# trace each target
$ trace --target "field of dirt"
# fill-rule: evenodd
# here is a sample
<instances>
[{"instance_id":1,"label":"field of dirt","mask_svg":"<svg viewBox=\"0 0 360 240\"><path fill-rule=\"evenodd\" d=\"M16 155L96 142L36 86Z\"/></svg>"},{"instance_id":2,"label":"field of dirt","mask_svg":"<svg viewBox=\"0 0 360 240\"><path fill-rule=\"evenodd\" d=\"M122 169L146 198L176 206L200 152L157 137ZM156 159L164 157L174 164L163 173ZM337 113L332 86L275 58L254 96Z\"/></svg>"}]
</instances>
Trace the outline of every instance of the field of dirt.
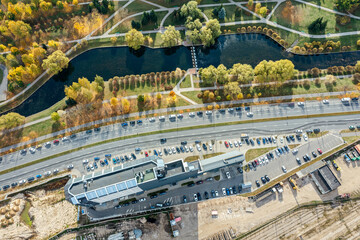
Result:
<instances>
[{"instance_id":1,"label":"field of dirt","mask_svg":"<svg viewBox=\"0 0 360 240\"><path fill-rule=\"evenodd\" d=\"M76 226L77 208L65 200L63 191L56 190L54 191L45 192L45 190L37 190L39 191L32 192L27 195L20 194L13 199L8 205L3 207L4 209L8 207L13 208L18 201L19 205L19 210L12 216L11 220L12 224L9 224L0 228L0 233L1 239L48 239L48 237L53 235L68 227ZM29 218L26 225L24 218L19 217L23 211L26 202L30 203L30 207L28 213ZM1 214L0 219L6 219L5 215Z\"/></svg>"},{"instance_id":2,"label":"field of dirt","mask_svg":"<svg viewBox=\"0 0 360 240\"><path fill-rule=\"evenodd\" d=\"M342 157L337 160L338 165L341 167L342 171L337 173L331 165L332 170L336 174L342 185L336 190L324 195L320 194L308 176L303 179L296 179L300 190L296 191L291 189L288 183L284 183L284 191L282 194L278 193L260 202L254 202L243 197L235 196L202 202L198 204L198 229L199 239L207 239L213 236L220 231L231 229L238 235L246 232L260 225L286 211L300 204L314 201L329 200L334 198L338 195L344 193L353 192L360 189L359 183L360 181L360 167L359 162L352 163L348 165L344 162ZM218 217L214 219L211 215L212 210L218 210ZM281 231L277 231L277 237L281 235Z\"/></svg>"}]
</instances>

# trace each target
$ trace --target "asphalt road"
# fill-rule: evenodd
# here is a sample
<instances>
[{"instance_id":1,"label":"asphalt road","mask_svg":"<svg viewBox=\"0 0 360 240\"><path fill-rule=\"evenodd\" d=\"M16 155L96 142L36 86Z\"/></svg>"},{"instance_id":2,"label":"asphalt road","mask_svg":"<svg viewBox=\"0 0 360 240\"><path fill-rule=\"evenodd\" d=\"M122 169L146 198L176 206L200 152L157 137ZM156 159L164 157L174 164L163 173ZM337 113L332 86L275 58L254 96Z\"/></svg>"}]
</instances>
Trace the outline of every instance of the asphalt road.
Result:
<instances>
[{"instance_id":1,"label":"asphalt road","mask_svg":"<svg viewBox=\"0 0 360 240\"><path fill-rule=\"evenodd\" d=\"M125 151L139 147L147 149L151 146L152 148L160 146L159 138L168 138L168 144L178 144L183 140L191 141L198 140L221 139L234 134L247 133L253 136L265 134L271 135L287 132L291 132L298 128L306 129L312 127L319 127L323 130L331 129L344 129L348 125L356 125L360 115L349 115L347 116L336 116L317 118L298 119L252 123L225 126L202 129L197 129L152 135L113 142L94 147L90 149L86 149L62 156L9 173L0 176L0 186L2 186L56 168L63 169L70 164L74 164L75 168L82 168L81 161L86 158L90 159L97 156L102 157L105 153L120 154ZM120 136L133 135L139 133L184 126L206 124L217 122L226 122L244 119L249 119L243 110L241 113L235 112L222 114L216 112L210 117L207 116L190 118L184 114L184 119L179 119L175 122L170 122L167 118L164 123L160 123L157 119L155 123L145 122L140 126L122 128L120 124L110 125L102 128L100 133L91 133L93 134L79 133L76 139L70 142L62 142L57 146L52 146L47 150L44 146L41 150L37 150L35 154L28 153L24 156L17 152L4 156L0 166L1 170L6 169L58 153L93 143ZM307 102L303 108L297 106L290 108L287 104L276 105L254 106L251 111L254 112L254 119L281 116L303 115L311 110L311 114L323 112L329 112L359 110L359 106L355 104L349 106L345 106L338 100L333 100L327 105L317 102Z\"/></svg>"},{"instance_id":2,"label":"asphalt road","mask_svg":"<svg viewBox=\"0 0 360 240\"><path fill-rule=\"evenodd\" d=\"M319 148L325 153L343 143L341 138L332 134L329 134L320 138L310 139L307 143L303 139L292 142L287 142L284 138L284 142L277 146L282 146L290 144L302 144L297 147L298 151L295 155L290 151L279 156L274 153L275 158L264 164L259 165L255 168L247 172L240 173L236 168L247 163L239 164L223 168L217 173L211 173L195 179L186 180L183 182L204 180L203 184L191 187L183 186L179 183L175 186L168 185L158 189L169 189L164 195L160 195L156 198L152 199L148 196L149 192L136 196L136 199L146 198L146 201L128 205L118 208L110 207L104 210L99 210L87 209L89 215L93 218L101 218L120 215L132 214L141 211L151 210L151 206L157 208L155 204L162 204L169 203L175 205L184 203L184 195L188 204L190 202L195 202L194 194L200 193L202 200L205 200L205 192L209 192L209 197L212 198L211 191L213 190L218 192L218 197L225 197L222 188L229 189L235 186L237 192L239 191L238 186L245 182L252 182L252 190L257 188L255 181L258 180L263 185L260 178L266 175L272 180L284 174L281 168L284 165L288 172L300 166L295 160L297 156L304 164L303 155L308 154L313 159L311 152L315 151L318 155L317 148ZM209 182L204 179L216 175L220 175L220 181L213 181ZM230 172L230 179L227 179L225 172Z\"/></svg>"},{"instance_id":3,"label":"asphalt road","mask_svg":"<svg viewBox=\"0 0 360 240\"><path fill-rule=\"evenodd\" d=\"M207 141L210 139L218 140L227 139L231 136L240 136L241 133L247 133L252 136L271 135L276 135L281 133L292 132L298 128L306 129L312 127L319 127L323 130L338 130L346 128L347 125L354 124L359 119L360 115L350 115L348 116L334 116L321 118L307 119L298 119L278 121L274 121L225 126L202 129L197 129L185 131L152 135L113 142L78 151L59 157L53 158L47 161L29 166L0 176L0 186L24 179L57 168L61 170L70 164L74 164L75 168L83 169L82 162L83 159L92 159L95 157L103 157L105 153L121 154L137 147L141 147L142 149L157 148L161 146L159 138L167 138L167 145L174 145L178 144L183 140L190 142L197 140L202 140ZM77 141L69 143L61 144L55 148L47 150L44 154L37 154L40 158L57 153L53 150L58 148L64 151L74 147L78 147L86 143L86 139L78 139ZM13 160L7 159L8 163L0 165L4 169L30 161L15 153ZM103 134L99 134L98 138L107 138Z\"/></svg>"}]
</instances>

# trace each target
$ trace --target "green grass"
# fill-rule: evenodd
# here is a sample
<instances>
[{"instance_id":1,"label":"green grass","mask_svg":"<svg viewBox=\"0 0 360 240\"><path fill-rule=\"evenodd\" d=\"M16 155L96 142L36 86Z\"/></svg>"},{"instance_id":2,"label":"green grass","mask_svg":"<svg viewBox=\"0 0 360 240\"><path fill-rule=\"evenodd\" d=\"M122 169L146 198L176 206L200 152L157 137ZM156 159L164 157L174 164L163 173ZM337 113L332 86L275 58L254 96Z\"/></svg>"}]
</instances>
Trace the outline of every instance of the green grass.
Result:
<instances>
[{"instance_id":1,"label":"green grass","mask_svg":"<svg viewBox=\"0 0 360 240\"><path fill-rule=\"evenodd\" d=\"M350 136L346 137L342 137L344 141L345 141L349 144L350 144L360 139L360 136Z\"/></svg>"},{"instance_id":2,"label":"green grass","mask_svg":"<svg viewBox=\"0 0 360 240\"><path fill-rule=\"evenodd\" d=\"M246 162L252 161L254 159L272 150L276 148L277 147L269 147L267 148L262 148L250 149L246 152L245 157Z\"/></svg>"},{"instance_id":3,"label":"green grass","mask_svg":"<svg viewBox=\"0 0 360 240\"><path fill-rule=\"evenodd\" d=\"M229 22L239 21L250 20L259 20L259 18L254 15L247 15L244 10L241 11L241 15L239 17L235 16L236 5L226 5L224 7L226 11L226 16L224 20L219 20L220 23ZM209 19L218 18L212 15L214 14L212 12L214 8L212 7L206 7L204 8L200 8L205 14Z\"/></svg>"},{"instance_id":4,"label":"green grass","mask_svg":"<svg viewBox=\"0 0 360 240\"><path fill-rule=\"evenodd\" d=\"M334 7L334 0L304 0L304 1L318 5L326 8L330 9L334 10L333 9L337 10Z\"/></svg>"},{"instance_id":5,"label":"green grass","mask_svg":"<svg viewBox=\"0 0 360 240\"><path fill-rule=\"evenodd\" d=\"M329 116L334 116L349 115L360 114L360 111L355 111L353 112L340 112L328 114L316 114L304 116L296 116L282 117L262 119L258 119L239 121L219 123L204 125L192 126L173 129L162 130L138 134L136 135L132 135L110 139L80 147L57 154L40 159L8 169L0 171L0 175L14 171L35 164L54 158L75 152L81 150L108 143L111 142L123 140L132 138L164 133L190 130L195 129L211 128L219 126L224 126L241 124L261 122L275 121L296 119L311 118L315 118Z\"/></svg>"},{"instance_id":6,"label":"green grass","mask_svg":"<svg viewBox=\"0 0 360 240\"><path fill-rule=\"evenodd\" d=\"M129 14L137 13L145 11L148 11L154 9L158 9L158 7L154 6L138 0L135 0L135 1L128 5L126 8L129 12Z\"/></svg>"},{"instance_id":7,"label":"green grass","mask_svg":"<svg viewBox=\"0 0 360 240\"><path fill-rule=\"evenodd\" d=\"M184 159L184 162L192 162L200 159L200 156L199 155L195 155L193 156L189 156ZM203 159L205 159L213 157L224 154L224 152L218 152L214 153L206 154L203 155Z\"/></svg>"},{"instance_id":8,"label":"green grass","mask_svg":"<svg viewBox=\"0 0 360 240\"><path fill-rule=\"evenodd\" d=\"M293 17L284 17L283 12L287 10L286 2L281 3L271 18L271 20L276 22L281 25L287 27L300 31L308 32L308 26L315 20L322 16L324 21L328 21L325 31L325 33L333 33L342 32L355 31L360 29L360 21L355 19L351 19L351 22L345 26L340 25L336 23L336 14L325 11L305 4L299 3L295 1L291 1L294 8L295 14L291 15ZM320 32L316 34L321 34Z\"/></svg>"},{"instance_id":9,"label":"green grass","mask_svg":"<svg viewBox=\"0 0 360 240\"><path fill-rule=\"evenodd\" d=\"M65 100L66 100L65 98L56 103L52 106L47 109L46 109L42 111L27 117L25 121L28 122L35 121L35 120L50 116L51 114L51 113L64 108L66 105Z\"/></svg>"},{"instance_id":10,"label":"green grass","mask_svg":"<svg viewBox=\"0 0 360 240\"><path fill-rule=\"evenodd\" d=\"M185 19L180 19L182 20L176 19L174 17L174 12L172 13L168 16L164 22L164 26L170 26L168 25L175 26L181 26L185 24Z\"/></svg>"},{"instance_id":11,"label":"green grass","mask_svg":"<svg viewBox=\"0 0 360 240\"><path fill-rule=\"evenodd\" d=\"M110 34L119 33L125 33L132 29L131 24L131 23L133 20L137 22L141 22L142 16L142 15L138 16L137 16L130 18L123 22L110 32ZM168 12L166 11L162 11L164 12L155 12L155 13L157 16L157 22L152 22L143 26L144 25L141 26L139 30L141 31L152 30L157 29L160 25L161 21Z\"/></svg>"},{"instance_id":12,"label":"green grass","mask_svg":"<svg viewBox=\"0 0 360 240\"><path fill-rule=\"evenodd\" d=\"M54 132L51 130L55 129L53 127L53 121L51 120L45 120L47 121L40 122L24 128L22 132L23 137L24 136L27 136L30 132L34 131L39 135L37 136L42 136ZM58 131L57 129L56 131Z\"/></svg>"},{"instance_id":13,"label":"green grass","mask_svg":"<svg viewBox=\"0 0 360 240\"><path fill-rule=\"evenodd\" d=\"M189 98L197 103L201 104L203 103L202 99L200 99L197 97L197 94L201 92L202 91L189 91L187 92L181 92L182 96L183 94L184 96Z\"/></svg>"},{"instance_id":14,"label":"green grass","mask_svg":"<svg viewBox=\"0 0 360 240\"><path fill-rule=\"evenodd\" d=\"M166 0L151 0L151 2L152 2L165 7L180 7L184 4L188 2L188 0L170 0L172 1Z\"/></svg>"},{"instance_id":15,"label":"green grass","mask_svg":"<svg viewBox=\"0 0 360 240\"><path fill-rule=\"evenodd\" d=\"M183 81L181 82L180 87L181 88L190 88L191 86L191 79L190 75L187 75Z\"/></svg>"},{"instance_id":16,"label":"green grass","mask_svg":"<svg viewBox=\"0 0 360 240\"><path fill-rule=\"evenodd\" d=\"M218 152L214 153L206 154L203 155L203 159L205 159L213 157L224 154L224 152Z\"/></svg>"},{"instance_id":17,"label":"green grass","mask_svg":"<svg viewBox=\"0 0 360 240\"><path fill-rule=\"evenodd\" d=\"M31 204L27 201L26 200L25 206L20 216L21 221L22 221L27 225L30 227L32 226L32 222L29 215L29 210L31 206Z\"/></svg>"},{"instance_id":18,"label":"green grass","mask_svg":"<svg viewBox=\"0 0 360 240\"><path fill-rule=\"evenodd\" d=\"M309 81L305 83L301 82L281 85L281 87L271 86L269 85L257 86L250 88L246 87L242 88L242 92L245 96L249 93L253 96L260 93L262 97L279 96L284 96L293 95L296 99L296 95L307 94L321 93L343 91L357 91L356 84L355 86L350 78L345 78L343 79L338 79L335 84L325 85L325 80L320 81L320 83L316 85L315 81ZM197 97L197 95L201 91L190 91L188 92L182 92L183 95L198 103L203 103L202 100ZM220 95L225 100L223 95L221 95L223 91L219 91Z\"/></svg>"},{"instance_id":19,"label":"green grass","mask_svg":"<svg viewBox=\"0 0 360 240\"><path fill-rule=\"evenodd\" d=\"M317 134L313 133L308 134L308 137L311 138L318 138L323 136L329 133L329 131L321 131L321 132Z\"/></svg>"}]
</instances>

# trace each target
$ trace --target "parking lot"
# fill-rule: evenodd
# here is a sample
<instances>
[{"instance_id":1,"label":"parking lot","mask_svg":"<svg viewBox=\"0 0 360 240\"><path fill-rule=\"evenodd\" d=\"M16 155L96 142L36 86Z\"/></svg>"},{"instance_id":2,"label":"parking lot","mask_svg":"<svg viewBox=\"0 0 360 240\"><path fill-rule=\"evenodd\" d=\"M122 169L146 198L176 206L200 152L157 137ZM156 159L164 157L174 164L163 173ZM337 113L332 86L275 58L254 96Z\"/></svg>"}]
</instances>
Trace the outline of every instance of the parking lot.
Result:
<instances>
[{"instance_id":1,"label":"parking lot","mask_svg":"<svg viewBox=\"0 0 360 240\"><path fill-rule=\"evenodd\" d=\"M278 156L274 153L275 157L267 163L257 166L251 170L240 173L238 168L243 167L246 163L230 166L223 168L217 173L205 175L191 180L195 183L191 187L187 186L181 186L181 182L174 186L164 186L167 190L165 194L161 195L157 194L155 199L148 196L151 191L135 197L138 199L146 198L146 200L141 202L136 202L123 205L115 209L109 209L101 211L91 211L91 216L96 218L113 214L115 215L128 214L139 211L149 210L158 206L174 205L184 203L184 196L187 203L205 200L206 198L205 192L207 192L208 198L213 198L224 197L230 195L247 192L257 188L255 181L259 181L263 185L260 178L266 175L272 180L280 176L284 173L281 167L284 166L288 172L300 166L296 160L297 157L301 159L302 165L304 162L303 157L306 153L311 156L311 161L315 160L311 153L319 148L322 150L323 154L343 143L342 139L332 134L328 134L320 138L310 139L306 142L302 141L301 145L297 146L298 152L294 155L291 150ZM213 180L207 182L206 179L220 174L220 181ZM238 186L249 182L251 183L251 188L247 189L243 189ZM286 145L285 140L281 144L279 140L279 144ZM195 182L204 181L199 184ZM213 196L214 192L217 195Z\"/></svg>"}]
</instances>

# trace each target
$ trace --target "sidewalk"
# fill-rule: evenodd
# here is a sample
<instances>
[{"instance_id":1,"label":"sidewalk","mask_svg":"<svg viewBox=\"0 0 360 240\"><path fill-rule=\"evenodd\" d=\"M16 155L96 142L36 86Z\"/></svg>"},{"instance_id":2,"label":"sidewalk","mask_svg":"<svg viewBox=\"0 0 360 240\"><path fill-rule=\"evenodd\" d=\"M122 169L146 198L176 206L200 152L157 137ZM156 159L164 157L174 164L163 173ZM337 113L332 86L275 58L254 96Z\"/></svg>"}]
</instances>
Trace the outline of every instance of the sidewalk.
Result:
<instances>
[{"instance_id":1,"label":"sidewalk","mask_svg":"<svg viewBox=\"0 0 360 240\"><path fill-rule=\"evenodd\" d=\"M7 97L6 94L6 93L8 89L8 81L7 77L8 73L8 70L5 65L1 65L0 63L0 68L3 72L3 76L0 86L0 101L5 101Z\"/></svg>"}]
</instances>

